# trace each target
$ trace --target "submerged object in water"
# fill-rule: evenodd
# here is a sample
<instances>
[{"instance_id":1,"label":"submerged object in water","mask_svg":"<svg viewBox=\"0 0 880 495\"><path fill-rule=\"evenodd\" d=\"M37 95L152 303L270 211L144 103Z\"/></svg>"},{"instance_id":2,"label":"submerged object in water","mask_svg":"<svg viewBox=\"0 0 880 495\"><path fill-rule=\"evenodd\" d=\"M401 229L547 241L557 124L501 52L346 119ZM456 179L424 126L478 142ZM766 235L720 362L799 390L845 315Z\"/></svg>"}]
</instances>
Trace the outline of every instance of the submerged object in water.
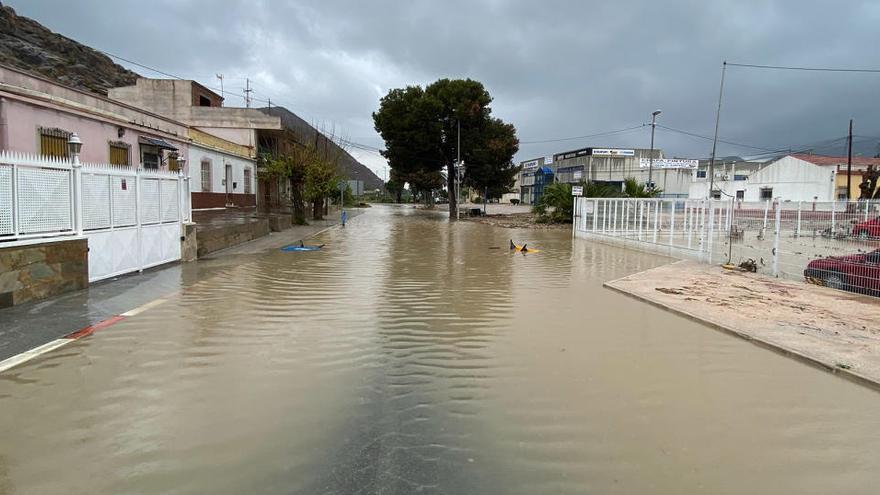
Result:
<instances>
[{"instance_id":1,"label":"submerged object in water","mask_svg":"<svg viewBox=\"0 0 880 495\"><path fill-rule=\"evenodd\" d=\"M515 244L511 239L510 241L510 250L518 252L527 253L535 253L540 252L540 250L527 248L527 244L519 245Z\"/></svg>"},{"instance_id":2,"label":"submerged object in water","mask_svg":"<svg viewBox=\"0 0 880 495\"><path fill-rule=\"evenodd\" d=\"M310 246L304 245L302 240L299 245L289 245L281 248L282 251L289 252L312 251L317 251L323 248L325 244L314 246Z\"/></svg>"}]
</instances>

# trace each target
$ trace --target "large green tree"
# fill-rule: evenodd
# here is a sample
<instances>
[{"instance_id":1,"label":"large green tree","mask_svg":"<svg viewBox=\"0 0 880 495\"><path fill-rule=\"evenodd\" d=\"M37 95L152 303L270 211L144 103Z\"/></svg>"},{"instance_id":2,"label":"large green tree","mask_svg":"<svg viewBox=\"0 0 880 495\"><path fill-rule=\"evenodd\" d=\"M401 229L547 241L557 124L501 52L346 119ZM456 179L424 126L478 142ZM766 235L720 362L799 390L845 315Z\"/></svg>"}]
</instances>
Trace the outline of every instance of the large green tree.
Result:
<instances>
[{"instance_id":1,"label":"large green tree","mask_svg":"<svg viewBox=\"0 0 880 495\"><path fill-rule=\"evenodd\" d=\"M516 174L522 169L512 161L512 157L518 150L518 143L513 126L495 118L490 118L479 131L482 135L482 147L474 149L470 161L466 163L466 183L481 193L486 195L486 199L499 198L504 194L509 192L514 184Z\"/></svg>"},{"instance_id":2,"label":"large green tree","mask_svg":"<svg viewBox=\"0 0 880 495\"><path fill-rule=\"evenodd\" d=\"M425 191L434 186L441 173L446 172L447 191L455 191L455 174L450 172L459 156L465 164L464 182L482 190L488 188L494 193L512 185L517 169L511 160L519 148L514 126L491 116L491 96L479 81L441 79L423 88L415 86L391 90L380 102L380 109L373 114L375 127L385 141L386 148L383 153L392 168L416 190ZM454 218L457 207L455 195L450 193L450 217Z\"/></svg>"}]
</instances>

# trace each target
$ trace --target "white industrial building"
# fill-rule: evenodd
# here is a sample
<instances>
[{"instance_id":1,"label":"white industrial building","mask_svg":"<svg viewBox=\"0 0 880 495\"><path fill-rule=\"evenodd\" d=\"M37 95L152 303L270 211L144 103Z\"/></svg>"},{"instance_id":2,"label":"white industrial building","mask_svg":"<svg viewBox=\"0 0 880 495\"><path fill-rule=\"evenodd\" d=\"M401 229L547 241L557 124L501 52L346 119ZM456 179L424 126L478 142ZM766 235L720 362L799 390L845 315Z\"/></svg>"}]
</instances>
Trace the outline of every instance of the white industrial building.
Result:
<instances>
[{"instance_id":1,"label":"white industrial building","mask_svg":"<svg viewBox=\"0 0 880 495\"><path fill-rule=\"evenodd\" d=\"M747 161L740 159L721 159L714 162L714 180L710 180L709 167L709 160L700 160L698 167L691 172L691 180L689 188L688 197L692 199L705 199L710 197L714 199L734 198L741 199L745 198L747 180L755 172L767 166L767 162ZM710 195L710 186L713 190Z\"/></svg>"},{"instance_id":2,"label":"white industrial building","mask_svg":"<svg viewBox=\"0 0 880 495\"><path fill-rule=\"evenodd\" d=\"M838 195L838 188L836 184L837 166L826 164L835 161L831 158L814 155L787 155L768 162L740 161L716 161L714 182L709 179L708 164L701 161L699 168L694 171L689 193L691 199L703 199L711 197L715 199L733 198L745 201L761 201L775 199L786 201L835 201Z\"/></svg>"},{"instance_id":3,"label":"white industrial building","mask_svg":"<svg viewBox=\"0 0 880 495\"><path fill-rule=\"evenodd\" d=\"M836 168L818 165L791 155L787 155L770 163L765 167L750 175L745 185L744 201L758 201L778 198L784 201L835 201L835 184Z\"/></svg>"}]
</instances>

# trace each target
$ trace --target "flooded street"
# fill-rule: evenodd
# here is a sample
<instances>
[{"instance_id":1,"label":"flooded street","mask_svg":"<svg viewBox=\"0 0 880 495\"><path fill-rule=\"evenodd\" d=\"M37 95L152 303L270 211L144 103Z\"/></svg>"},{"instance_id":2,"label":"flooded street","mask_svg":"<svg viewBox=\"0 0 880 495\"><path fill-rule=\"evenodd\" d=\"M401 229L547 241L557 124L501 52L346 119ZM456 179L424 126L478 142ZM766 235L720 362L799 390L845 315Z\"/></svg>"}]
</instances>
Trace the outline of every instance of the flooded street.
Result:
<instances>
[{"instance_id":1,"label":"flooded street","mask_svg":"<svg viewBox=\"0 0 880 495\"><path fill-rule=\"evenodd\" d=\"M523 231L465 222L450 225L443 214L376 206L341 228L322 233L312 242L327 245L321 252L270 252L240 255L186 280L184 290L174 299L0 376L0 493L400 493L642 493L669 494L692 493L875 493L880 474L880 394L601 287L603 282L669 262L664 258L572 239L568 230ZM506 249L510 237L542 251L522 256Z\"/></svg>"}]
</instances>

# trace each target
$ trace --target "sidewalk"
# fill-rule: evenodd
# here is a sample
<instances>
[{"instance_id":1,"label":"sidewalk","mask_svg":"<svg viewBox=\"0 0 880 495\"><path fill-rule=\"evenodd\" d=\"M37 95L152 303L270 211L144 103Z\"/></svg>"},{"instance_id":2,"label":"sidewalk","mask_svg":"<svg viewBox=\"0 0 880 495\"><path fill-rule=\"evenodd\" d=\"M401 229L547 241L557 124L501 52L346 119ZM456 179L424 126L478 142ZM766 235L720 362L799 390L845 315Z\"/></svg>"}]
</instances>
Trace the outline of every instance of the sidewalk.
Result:
<instances>
[{"instance_id":1,"label":"sidewalk","mask_svg":"<svg viewBox=\"0 0 880 495\"><path fill-rule=\"evenodd\" d=\"M880 391L880 299L830 289L802 282L778 279L756 274L725 270L717 266L688 261L680 261L608 282L605 286L668 310L701 322L769 349L829 371Z\"/></svg>"},{"instance_id":2,"label":"sidewalk","mask_svg":"<svg viewBox=\"0 0 880 495\"><path fill-rule=\"evenodd\" d=\"M93 284L87 289L69 293L53 298L0 310L0 368L3 361L53 341L94 326L163 298L169 298L196 282L209 277L232 262L232 256L251 255L278 248L304 240L339 223L337 216L303 226L296 226L210 255L195 262L169 264L137 274L128 275ZM365 211L359 209L350 209L347 216L351 220Z\"/></svg>"}]
</instances>

